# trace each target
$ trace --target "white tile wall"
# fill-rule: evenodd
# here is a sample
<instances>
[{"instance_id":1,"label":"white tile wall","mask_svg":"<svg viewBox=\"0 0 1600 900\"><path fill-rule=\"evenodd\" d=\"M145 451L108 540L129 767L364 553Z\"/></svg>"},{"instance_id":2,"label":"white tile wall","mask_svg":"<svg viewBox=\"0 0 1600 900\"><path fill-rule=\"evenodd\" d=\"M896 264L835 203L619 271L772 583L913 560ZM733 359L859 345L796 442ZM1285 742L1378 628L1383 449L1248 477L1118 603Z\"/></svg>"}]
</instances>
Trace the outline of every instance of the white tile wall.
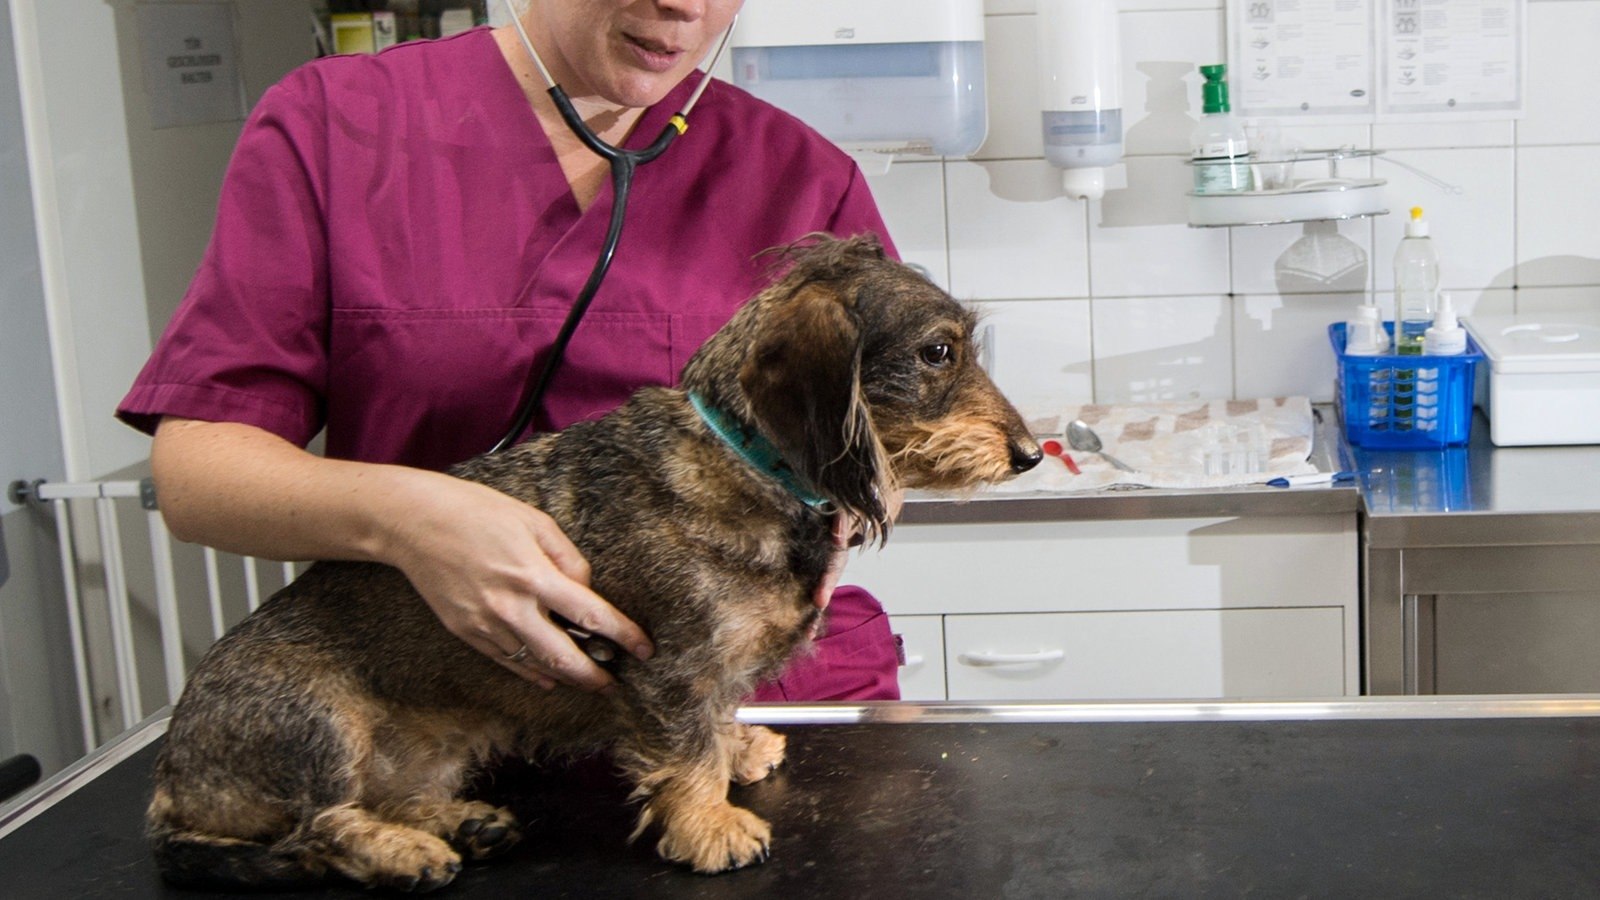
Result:
<instances>
[{"instance_id":1,"label":"white tile wall","mask_svg":"<svg viewBox=\"0 0 1600 900\"><path fill-rule=\"evenodd\" d=\"M1073 402L1087 402L1093 399L1093 362L1090 301L1082 300L1054 300L993 301L976 304L981 317L980 329L993 329L987 338L994 353L987 366L992 377L1011 386L1010 398L1024 409L1045 412Z\"/></svg>"},{"instance_id":2,"label":"white tile wall","mask_svg":"<svg viewBox=\"0 0 1600 900\"><path fill-rule=\"evenodd\" d=\"M1096 297L1127 297L1228 292L1228 230L1188 227L1184 192L1192 185L1193 171L1177 157L1137 157L1127 159L1128 189L1109 191L1101 201L1090 204L1090 216L1095 225L1089 232L1092 295Z\"/></svg>"},{"instance_id":3,"label":"white tile wall","mask_svg":"<svg viewBox=\"0 0 1600 900\"><path fill-rule=\"evenodd\" d=\"M1568 286L1600 283L1600 143L1563 146L1518 148L1516 162L1517 194L1517 284L1531 286Z\"/></svg>"},{"instance_id":4,"label":"white tile wall","mask_svg":"<svg viewBox=\"0 0 1600 900\"><path fill-rule=\"evenodd\" d=\"M1061 190L1059 171L1041 159L985 162L945 162L947 198L951 292L964 299L1066 298L1087 296L1087 214L1082 203L1066 197Z\"/></svg>"},{"instance_id":5,"label":"white tile wall","mask_svg":"<svg viewBox=\"0 0 1600 900\"><path fill-rule=\"evenodd\" d=\"M1595 100L1595 90L1600 81L1600 53L1595 52L1600 39L1600 3L1587 0L1580 2L1530 2L1529 6L1529 63L1524 118L1516 124L1518 145L1600 143L1600 101Z\"/></svg>"},{"instance_id":6,"label":"white tile wall","mask_svg":"<svg viewBox=\"0 0 1600 900\"><path fill-rule=\"evenodd\" d=\"M1335 366L1327 334L1328 323L1349 318L1365 298L1364 293L1342 294L1260 294L1235 297L1234 338L1236 350L1236 392L1239 397L1308 396L1315 402L1332 401Z\"/></svg>"},{"instance_id":7,"label":"white tile wall","mask_svg":"<svg viewBox=\"0 0 1600 900\"><path fill-rule=\"evenodd\" d=\"M1302 394L1328 400L1333 372L1324 330L1372 292L1381 308L1392 309L1392 258L1410 205L1425 207L1441 259L1442 282L1460 308L1505 312L1600 309L1600 8L1600 0L1529 0L1525 114L1517 121L1283 127L1284 138L1307 148L1347 146L1385 150L1369 167L1386 181L1390 215L1339 223L1331 232L1309 234L1303 225L1194 230L1185 224L1186 143L1199 111L1199 65L1223 59L1224 0L1120 0L1127 185L1088 205L1063 196L1058 173L1041 160L1033 24L1037 0L985 0L991 130L975 159L898 164L871 182L900 251L963 299L977 302L995 329L997 382L1016 397L1114 400Z\"/></svg>"},{"instance_id":8,"label":"white tile wall","mask_svg":"<svg viewBox=\"0 0 1600 900\"><path fill-rule=\"evenodd\" d=\"M901 258L908 263L922 267L930 279L949 291L949 260L944 195L944 167L940 162L902 162L893 164L887 173L871 178L871 188Z\"/></svg>"},{"instance_id":9,"label":"white tile wall","mask_svg":"<svg viewBox=\"0 0 1600 900\"><path fill-rule=\"evenodd\" d=\"M1103 402L1144 402L1233 396L1231 301L1228 296L1197 296L1185 297L1091 299L1095 351L1094 368L1096 399Z\"/></svg>"},{"instance_id":10,"label":"white tile wall","mask_svg":"<svg viewBox=\"0 0 1600 900\"><path fill-rule=\"evenodd\" d=\"M1428 177L1385 161L1377 162L1378 175L1387 179L1386 193L1392 208L1390 215L1373 219L1374 246L1380 250L1373 263L1376 289L1393 290L1393 253L1402 238L1410 207L1422 206L1440 262L1440 285L1443 290L1495 286L1512 286L1515 263L1515 162L1517 151L1508 147L1476 149L1398 150L1388 152L1382 159L1413 165ZM1427 177L1448 183L1449 189L1428 181Z\"/></svg>"}]
</instances>

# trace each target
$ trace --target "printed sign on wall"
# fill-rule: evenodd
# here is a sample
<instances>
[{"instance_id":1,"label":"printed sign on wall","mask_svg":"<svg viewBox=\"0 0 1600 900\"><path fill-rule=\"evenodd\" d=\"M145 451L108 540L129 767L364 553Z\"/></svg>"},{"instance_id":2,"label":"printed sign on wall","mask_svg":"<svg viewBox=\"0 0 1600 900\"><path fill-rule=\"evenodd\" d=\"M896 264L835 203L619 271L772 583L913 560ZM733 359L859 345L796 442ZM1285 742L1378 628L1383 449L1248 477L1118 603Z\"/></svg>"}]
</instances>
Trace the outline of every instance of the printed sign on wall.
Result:
<instances>
[{"instance_id":1,"label":"printed sign on wall","mask_svg":"<svg viewBox=\"0 0 1600 900\"><path fill-rule=\"evenodd\" d=\"M1520 116L1527 0L1228 0L1229 60L1234 111L1245 116L1284 116L1307 122L1460 120L1472 118L1514 118Z\"/></svg>"},{"instance_id":2,"label":"printed sign on wall","mask_svg":"<svg viewBox=\"0 0 1600 900\"><path fill-rule=\"evenodd\" d=\"M1473 113L1511 115L1520 112L1522 23L1521 4L1506 0L1388 0L1386 21L1379 26L1388 33L1383 45L1383 112L1396 114Z\"/></svg>"},{"instance_id":3,"label":"printed sign on wall","mask_svg":"<svg viewBox=\"0 0 1600 900\"><path fill-rule=\"evenodd\" d=\"M235 32L235 11L232 3L194 2L190 3L142 3L136 9L146 86L154 128L161 128L243 120L247 109Z\"/></svg>"}]
</instances>

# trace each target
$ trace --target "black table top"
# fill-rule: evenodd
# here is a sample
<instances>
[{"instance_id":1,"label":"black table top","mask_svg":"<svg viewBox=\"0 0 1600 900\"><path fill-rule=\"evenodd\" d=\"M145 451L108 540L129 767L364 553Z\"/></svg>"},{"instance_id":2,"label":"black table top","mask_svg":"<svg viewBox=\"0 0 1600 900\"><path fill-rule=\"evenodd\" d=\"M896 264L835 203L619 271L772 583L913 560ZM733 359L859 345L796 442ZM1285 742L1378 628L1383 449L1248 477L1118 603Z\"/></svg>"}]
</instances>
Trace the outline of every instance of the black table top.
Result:
<instances>
[{"instance_id":1,"label":"black table top","mask_svg":"<svg viewBox=\"0 0 1600 900\"><path fill-rule=\"evenodd\" d=\"M808 725L780 727L789 737L789 761L772 778L731 795L774 823L773 857L764 866L704 877L657 860L647 841L627 846L633 813L605 765L506 770L484 789L530 824L525 840L502 860L468 867L441 897L647 898L1148 896L1591 897L1600 891L1600 718L1197 722ZM9 897L207 897L161 884L140 833L153 743L0 839L0 894ZM372 896L356 887L336 885L295 897Z\"/></svg>"}]
</instances>

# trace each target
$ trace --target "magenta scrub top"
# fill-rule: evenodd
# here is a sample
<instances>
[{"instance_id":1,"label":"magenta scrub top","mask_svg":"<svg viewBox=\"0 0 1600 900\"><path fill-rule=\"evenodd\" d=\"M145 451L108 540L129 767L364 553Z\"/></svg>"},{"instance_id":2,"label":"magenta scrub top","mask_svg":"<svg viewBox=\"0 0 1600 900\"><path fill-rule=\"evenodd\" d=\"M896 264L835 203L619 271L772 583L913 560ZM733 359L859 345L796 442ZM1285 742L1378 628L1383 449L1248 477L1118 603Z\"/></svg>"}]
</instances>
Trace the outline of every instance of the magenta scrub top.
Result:
<instances>
[{"instance_id":1,"label":"magenta scrub top","mask_svg":"<svg viewBox=\"0 0 1600 900\"><path fill-rule=\"evenodd\" d=\"M580 211L540 124L487 28L448 39L405 44L374 56L333 56L301 67L265 94L245 126L222 187L215 233L189 290L117 415L149 433L163 415L252 424L302 446L324 428L327 456L441 469L488 449L509 425L531 368L540 364L600 250L612 202L609 182L587 211ZM709 87L689 117L690 127L660 158L638 169L616 262L573 339L534 428L548 429L604 414L644 384L672 385L690 354L769 278L768 261L755 255L814 231L888 236L862 176L847 156L790 116L719 80ZM874 699L895 694L893 646L881 608L859 588L839 589L818 655L763 692L762 699ZM647 146L686 100L697 73L642 116L626 146Z\"/></svg>"}]
</instances>

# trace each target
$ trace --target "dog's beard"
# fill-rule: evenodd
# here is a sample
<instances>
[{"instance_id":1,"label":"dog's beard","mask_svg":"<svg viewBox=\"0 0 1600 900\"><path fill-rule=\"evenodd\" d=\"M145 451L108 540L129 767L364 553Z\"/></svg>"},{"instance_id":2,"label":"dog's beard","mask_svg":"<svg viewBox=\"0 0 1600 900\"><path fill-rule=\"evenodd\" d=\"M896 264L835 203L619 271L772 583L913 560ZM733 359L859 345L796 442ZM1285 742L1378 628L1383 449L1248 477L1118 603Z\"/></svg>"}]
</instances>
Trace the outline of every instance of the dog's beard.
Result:
<instances>
[{"instance_id":1,"label":"dog's beard","mask_svg":"<svg viewBox=\"0 0 1600 900\"><path fill-rule=\"evenodd\" d=\"M995 452L995 448L1008 446L1004 435L997 430L974 428L968 421L911 424L893 437L897 449L889 453L890 465L904 488L971 493L985 484L1003 481L1014 476L1009 458Z\"/></svg>"}]
</instances>

